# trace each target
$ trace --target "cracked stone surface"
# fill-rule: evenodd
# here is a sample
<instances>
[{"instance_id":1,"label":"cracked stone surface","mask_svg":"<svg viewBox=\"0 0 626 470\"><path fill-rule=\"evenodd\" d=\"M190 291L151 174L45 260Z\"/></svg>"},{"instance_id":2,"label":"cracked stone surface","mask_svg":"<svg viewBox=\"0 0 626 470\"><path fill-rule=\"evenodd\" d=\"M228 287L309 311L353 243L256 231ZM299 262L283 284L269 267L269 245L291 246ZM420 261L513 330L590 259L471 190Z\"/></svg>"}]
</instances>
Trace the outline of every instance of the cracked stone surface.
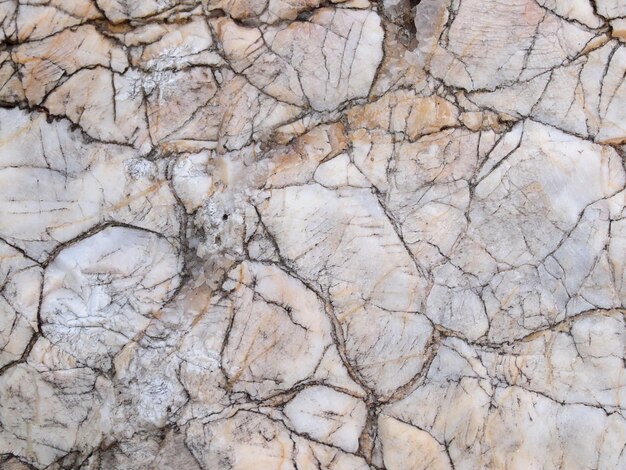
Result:
<instances>
[{"instance_id":1,"label":"cracked stone surface","mask_svg":"<svg viewBox=\"0 0 626 470\"><path fill-rule=\"evenodd\" d=\"M257 470L597 470L626 469L626 1L615 0L0 0L0 468L10 470Z\"/></svg>"}]
</instances>

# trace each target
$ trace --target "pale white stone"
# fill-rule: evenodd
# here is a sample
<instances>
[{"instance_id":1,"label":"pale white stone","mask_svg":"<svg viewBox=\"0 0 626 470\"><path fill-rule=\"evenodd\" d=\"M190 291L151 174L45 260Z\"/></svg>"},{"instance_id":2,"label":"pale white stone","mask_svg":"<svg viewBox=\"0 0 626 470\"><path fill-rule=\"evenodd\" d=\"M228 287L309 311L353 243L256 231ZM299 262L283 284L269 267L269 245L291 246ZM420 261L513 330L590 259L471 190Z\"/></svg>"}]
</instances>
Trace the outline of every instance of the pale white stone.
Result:
<instances>
[{"instance_id":1,"label":"pale white stone","mask_svg":"<svg viewBox=\"0 0 626 470\"><path fill-rule=\"evenodd\" d=\"M426 432L390 417L382 415L379 419L381 437L383 449L383 460L386 468L393 470L407 469L414 470L447 470L452 468L445 453L445 448Z\"/></svg>"},{"instance_id":2,"label":"pale white stone","mask_svg":"<svg viewBox=\"0 0 626 470\"><path fill-rule=\"evenodd\" d=\"M507 468L517 468L554 466L552 458L569 468L582 469L598 465L608 468L619 468L625 464L624 455L608 454L605 449L623 445L626 440L626 428L623 417L616 415L607 416L601 409L579 405L562 406L540 395L529 393L519 387L497 388L494 396L495 412L487 422L485 434L488 439L497 438L500 444L493 454L492 466ZM535 452L539 446L545 451L540 453ZM584 428L576 423L585 422ZM525 412L519 413L522 408Z\"/></svg>"},{"instance_id":3,"label":"pale white stone","mask_svg":"<svg viewBox=\"0 0 626 470\"><path fill-rule=\"evenodd\" d=\"M191 295L181 306L192 319L193 323L178 348L176 355L180 360L178 379L183 386L190 402L189 413L196 416L221 412L226 406L224 398L227 394L223 388L226 379L221 368L221 353L224 343L224 339L233 313L229 311L229 305L221 305L218 298L211 299L211 295L203 286ZM173 308L179 307L174 304Z\"/></svg>"},{"instance_id":4,"label":"pale white stone","mask_svg":"<svg viewBox=\"0 0 626 470\"><path fill-rule=\"evenodd\" d=\"M41 39L70 27L101 17L96 5L88 0L78 0L74 1L64 0L53 0L46 2L35 1L19 3L19 8L14 9L17 36L21 40L32 40ZM9 7L19 2L4 2Z\"/></svg>"},{"instance_id":5,"label":"pale white stone","mask_svg":"<svg viewBox=\"0 0 626 470\"><path fill-rule=\"evenodd\" d=\"M37 313L43 274L42 269L32 260L27 258L17 250L0 241L0 305L0 368L19 359L25 351L34 334L38 331Z\"/></svg>"},{"instance_id":6,"label":"pale white stone","mask_svg":"<svg viewBox=\"0 0 626 470\"><path fill-rule=\"evenodd\" d=\"M355 107L349 111L348 118L352 127L357 128L382 128L391 133L405 134L410 140L414 140L422 135L434 133L446 127L452 127L458 124L458 110L453 104L438 96L426 97L420 97L404 90L395 93L390 92L375 102L364 106Z\"/></svg>"},{"instance_id":7,"label":"pale white stone","mask_svg":"<svg viewBox=\"0 0 626 470\"><path fill-rule=\"evenodd\" d=\"M74 30L68 29L56 35L32 43L28 42L18 47L14 55L15 61L21 65L25 77L22 82L29 103L34 105L41 104L46 96L63 82L64 75L71 76L83 69L97 67L110 67L113 72L122 73L128 66L128 59L121 48L98 32L96 28L90 25L86 25Z\"/></svg>"},{"instance_id":8,"label":"pale white stone","mask_svg":"<svg viewBox=\"0 0 626 470\"><path fill-rule=\"evenodd\" d=\"M390 161L395 152L393 137L382 131L376 131L368 132L364 130L357 130L351 135L352 151L355 165L367 178L370 183L380 191L386 191L389 184L387 177Z\"/></svg>"},{"instance_id":9,"label":"pale white stone","mask_svg":"<svg viewBox=\"0 0 626 470\"><path fill-rule=\"evenodd\" d=\"M354 165L350 161L350 157L344 153L330 160L320 164L314 175L315 180L322 185L326 187L340 187L344 186L363 187L368 187L369 185L366 179Z\"/></svg>"},{"instance_id":10,"label":"pale white stone","mask_svg":"<svg viewBox=\"0 0 626 470\"><path fill-rule=\"evenodd\" d=\"M5 469L371 470L376 469L626 469L624 406L626 329L626 88L626 11L619 0L331 0L7 0L0 3L0 321L0 468Z\"/></svg>"},{"instance_id":11,"label":"pale white stone","mask_svg":"<svg viewBox=\"0 0 626 470\"><path fill-rule=\"evenodd\" d=\"M390 393L396 388L408 382L422 367L423 359L418 351L425 347L432 328L428 321L419 313L424 297L426 282L375 197L367 190L341 189L337 192L313 185L271 191L273 196L261 209L262 218L276 239L282 254L295 262L301 273L330 294L336 316L342 327L349 357L355 360L357 369L368 384L382 394ZM381 330L372 330L371 325L374 321L381 324ZM384 239L384 250L374 240L379 237ZM362 273L358 279L352 280L349 273ZM304 225L304 230L295 230L295 224ZM340 221L345 216L349 221L346 225ZM377 268L376 272L369 270L373 263Z\"/></svg>"},{"instance_id":12,"label":"pale white stone","mask_svg":"<svg viewBox=\"0 0 626 470\"><path fill-rule=\"evenodd\" d=\"M231 324L224 343L222 365L232 387L256 395L266 395L277 390L288 389L309 376L315 369L330 342L330 323L321 300L300 281L292 277L277 267L253 263L244 263L232 271L223 288L230 293L232 303ZM290 367L297 360L298 368Z\"/></svg>"},{"instance_id":13,"label":"pale white stone","mask_svg":"<svg viewBox=\"0 0 626 470\"><path fill-rule=\"evenodd\" d=\"M0 452L16 454L28 462L32 462L39 466L47 466L70 452L75 451L85 456L98 447L110 430L110 415L114 400L114 393L111 381L79 363L46 340L40 339L34 347L28 362L7 370L0 379L0 395L3 405L0 409L0 419L3 424L0 434Z\"/></svg>"},{"instance_id":14,"label":"pale white stone","mask_svg":"<svg viewBox=\"0 0 626 470\"><path fill-rule=\"evenodd\" d=\"M150 319L172 295L180 282L180 262L174 247L162 237L150 232L122 227L109 227L60 251L46 268L41 309L41 316L45 335L79 360L91 366L107 369L113 356L146 327Z\"/></svg>"},{"instance_id":15,"label":"pale white stone","mask_svg":"<svg viewBox=\"0 0 626 470\"><path fill-rule=\"evenodd\" d=\"M203 426L199 423L194 423L187 433L187 445L205 468L219 468L223 467L244 470L255 468L271 468L296 469L291 458L294 451L294 443L288 430L283 426L258 413L240 411L231 418L214 421ZM204 442L211 442L208 447Z\"/></svg>"},{"instance_id":16,"label":"pale white stone","mask_svg":"<svg viewBox=\"0 0 626 470\"><path fill-rule=\"evenodd\" d=\"M213 192L214 182L212 176L209 172L209 163L214 155L208 152L203 152L196 154L186 155L178 159L173 168L172 177L173 185L178 196L184 203L187 212L192 212L199 208L210 197Z\"/></svg>"},{"instance_id":17,"label":"pale white stone","mask_svg":"<svg viewBox=\"0 0 626 470\"><path fill-rule=\"evenodd\" d=\"M612 35L622 41L622 42L626 42L626 18L618 18L611 21Z\"/></svg>"},{"instance_id":18,"label":"pale white stone","mask_svg":"<svg viewBox=\"0 0 626 470\"><path fill-rule=\"evenodd\" d=\"M481 92L470 94L471 101L481 106L488 106L514 116L533 116L540 121L585 138L592 138L599 143L620 143L626 135L623 123L624 93L622 77L626 68L626 52L617 41L606 42L606 40L597 45L584 57L556 68L549 73L541 75L527 82L519 83L491 92Z\"/></svg>"},{"instance_id":19,"label":"pale white stone","mask_svg":"<svg viewBox=\"0 0 626 470\"><path fill-rule=\"evenodd\" d=\"M2 160L0 164L0 236L26 250L30 256L42 260L60 243L67 242L104 221L116 220L159 231L169 236L178 234L179 225L175 200L165 178L158 176L158 166L139 158L137 154L128 148L89 142L63 122L48 124L43 114L30 115L18 110L1 110L0 115L4 124L0 129Z\"/></svg>"},{"instance_id":20,"label":"pale white stone","mask_svg":"<svg viewBox=\"0 0 626 470\"><path fill-rule=\"evenodd\" d=\"M267 44L262 32L258 29L238 26L235 22L222 19L217 24L216 28L226 56L237 72L243 73L253 85L269 95L280 101L300 106L305 106L305 98L298 73L290 63L272 50Z\"/></svg>"},{"instance_id":21,"label":"pale white stone","mask_svg":"<svg viewBox=\"0 0 626 470\"><path fill-rule=\"evenodd\" d=\"M348 452L356 452L358 448L358 441L367 417L367 411L365 403L355 398L327 387L316 386L307 388L294 397L284 408L284 413L290 420L295 430L299 433L306 434L319 441L337 446Z\"/></svg>"},{"instance_id":22,"label":"pale white stone","mask_svg":"<svg viewBox=\"0 0 626 470\"><path fill-rule=\"evenodd\" d=\"M607 18L613 18L626 16L626 6L619 0L596 0L597 10L599 14Z\"/></svg>"},{"instance_id":23,"label":"pale white stone","mask_svg":"<svg viewBox=\"0 0 626 470\"><path fill-rule=\"evenodd\" d=\"M538 3L559 15L572 20L578 21L592 28L599 28L602 24L602 19L595 15L591 0L539 0ZM598 5L602 4L598 1Z\"/></svg>"},{"instance_id":24,"label":"pale white stone","mask_svg":"<svg viewBox=\"0 0 626 470\"><path fill-rule=\"evenodd\" d=\"M607 313L603 315L591 315L576 319L569 330L556 333L548 331L524 343L511 347L508 354L498 355L487 352L482 356L486 366L493 370L492 374L504 382L521 387L563 403L603 407L608 410L616 409L624 399L624 378L619 364L626 339L623 315ZM575 376L577 385L574 389L569 385Z\"/></svg>"},{"instance_id":25,"label":"pale white stone","mask_svg":"<svg viewBox=\"0 0 626 470\"><path fill-rule=\"evenodd\" d=\"M191 22L174 27L170 26L163 34L158 36L158 40L136 48L132 50L131 55L135 58L134 62L140 67L154 71L161 71L169 69L177 70L190 65L221 65L223 62L217 53L212 50L214 44L209 25L202 18L194 18Z\"/></svg>"},{"instance_id":26,"label":"pale white stone","mask_svg":"<svg viewBox=\"0 0 626 470\"><path fill-rule=\"evenodd\" d=\"M145 148L148 144L149 138L142 95L135 89L133 71L120 74L104 68L81 69L47 95L43 105L54 115L65 115L75 124L79 125L89 135L99 140L121 143L131 142L136 148Z\"/></svg>"},{"instance_id":27,"label":"pale white stone","mask_svg":"<svg viewBox=\"0 0 626 470\"><path fill-rule=\"evenodd\" d=\"M336 345L332 345L327 350L324 356L317 367L313 377L315 382L321 382L330 386L344 390L349 391L351 395L361 398L365 397L366 393L360 385L350 376L350 372L346 368L346 364L340 354Z\"/></svg>"},{"instance_id":28,"label":"pale white stone","mask_svg":"<svg viewBox=\"0 0 626 470\"><path fill-rule=\"evenodd\" d=\"M547 71L579 53L593 37L593 34L562 20L552 13L542 8L533 0L510 2L465 0L458 3L453 20L447 33L447 45L435 51L430 62L430 68L436 75L450 84L470 90L483 89L493 89L504 84L510 84L518 80L528 80ZM559 37L558 45L551 41L550 37Z\"/></svg>"},{"instance_id":29,"label":"pale white stone","mask_svg":"<svg viewBox=\"0 0 626 470\"><path fill-rule=\"evenodd\" d=\"M382 48L383 32L378 15L371 11L337 10L327 8L318 10L307 23L295 22L285 29L266 35L265 41L274 52L288 61L297 71L303 91L313 109L323 111L337 108L343 101L367 96L369 92L378 65L382 59Z\"/></svg>"},{"instance_id":30,"label":"pale white stone","mask_svg":"<svg viewBox=\"0 0 626 470\"><path fill-rule=\"evenodd\" d=\"M428 434L417 434L437 450L447 446L449 459L457 468L468 469L487 467L491 466L491 455L483 449L486 421L488 417L493 389L486 369L479 359L475 350L464 343L455 339L448 339L443 342L430 368L424 383L401 401L390 405L384 411L384 415L400 420ZM492 442L497 443L497 434Z\"/></svg>"},{"instance_id":31,"label":"pale white stone","mask_svg":"<svg viewBox=\"0 0 626 470\"><path fill-rule=\"evenodd\" d=\"M303 439L295 439L296 443L296 454L295 461L297 468L308 469L314 470L319 467L335 470L368 470L371 468L363 458L353 454L343 452L336 448L322 445Z\"/></svg>"},{"instance_id":32,"label":"pale white stone","mask_svg":"<svg viewBox=\"0 0 626 470\"><path fill-rule=\"evenodd\" d=\"M323 161L330 160L337 156L346 146L345 129L342 124L335 124L318 126L300 136L288 145L277 148L271 152L271 162L269 167L270 173L265 183L265 187L272 187L277 188L297 184L304 184L312 178Z\"/></svg>"},{"instance_id":33,"label":"pale white stone","mask_svg":"<svg viewBox=\"0 0 626 470\"><path fill-rule=\"evenodd\" d=\"M624 256L626 248L626 221L622 218L612 223L611 228L611 238L608 249L612 271L614 276L615 287L619 295L622 305L626 304L626 256Z\"/></svg>"},{"instance_id":34,"label":"pale white stone","mask_svg":"<svg viewBox=\"0 0 626 470\"><path fill-rule=\"evenodd\" d=\"M564 319L567 301L580 287L581 280L589 276L599 252L605 244L606 221L602 229L602 207L607 205L600 200L611 196L622 188L625 180L624 171L618 157L613 152L548 127L529 122L525 124L520 146L480 181L475 190L476 197L468 214L472 224L468 229L468 236L481 242L494 260L513 269L495 275L489 290L482 295L491 324L491 334L495 339L512 326L513 318L528 319L530 323L518 323L522 328L531 330L547 322ZM596 240L574 248L576 238L581 231L587 233L581 236L588 242L593 235ZM564 264L557 271L550 266L550 258L554 254L556 260L562 259ZM506 229L513 220L520 224L515 232ZM598 206L595 211L588 207L597 202ZM593 220L592 224L584 225L585 220ZM534 144L528 146L530 135ZM581 162L569 160L581 157Z\"/></svg>"},{"instance_id":35,"label":"pale white stone","mask_svg":"<svg viewBox=\"0 0 626 470\"><path fill-rule=\"evenodd\" d=\"M137 3L130 0L98 0L97 5L104 13L108 19L114 23L120 23L126 20L149 18L157 16L163 13L170 14L174 13L174 16L183 16L184 12L191 6L197 3L195 0L148 0ZM179 13L180 9L183 13Z\"/></svg>"},{"instance_id":36,"label":"pale white stone","mask_svg":"<svg viewBox=\"0 0 626 470\"><path fill-rule=\"evenodd\" d=\"M475 340L483 336L488 331L490 326L484 301L481 297L481 288L475 277L464 273L451 263L447 263L433 270L434 283L428 299L426 314L435 323L462 334L470 340Z\"/></svg>"}]
</instances>

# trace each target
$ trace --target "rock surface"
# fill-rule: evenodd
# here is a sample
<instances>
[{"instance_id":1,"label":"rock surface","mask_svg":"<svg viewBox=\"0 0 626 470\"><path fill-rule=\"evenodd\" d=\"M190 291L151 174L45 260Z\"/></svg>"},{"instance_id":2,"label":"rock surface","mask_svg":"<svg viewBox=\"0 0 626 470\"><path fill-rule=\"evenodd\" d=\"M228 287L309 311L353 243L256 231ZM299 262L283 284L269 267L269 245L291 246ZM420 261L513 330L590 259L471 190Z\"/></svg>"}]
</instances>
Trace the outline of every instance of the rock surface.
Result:
<instances>
[{"instance_id":1,"label":"rock surface","mask_svg":"<svg viewBox=\"0 0 626 470\"><path fill-rule=\"evenodd\" d=\"M61 470L234 469L429 470L626 469L626 3L619 0L168 0L4 0L0 6L0 468Z\"/></svg>"}]
</instances>

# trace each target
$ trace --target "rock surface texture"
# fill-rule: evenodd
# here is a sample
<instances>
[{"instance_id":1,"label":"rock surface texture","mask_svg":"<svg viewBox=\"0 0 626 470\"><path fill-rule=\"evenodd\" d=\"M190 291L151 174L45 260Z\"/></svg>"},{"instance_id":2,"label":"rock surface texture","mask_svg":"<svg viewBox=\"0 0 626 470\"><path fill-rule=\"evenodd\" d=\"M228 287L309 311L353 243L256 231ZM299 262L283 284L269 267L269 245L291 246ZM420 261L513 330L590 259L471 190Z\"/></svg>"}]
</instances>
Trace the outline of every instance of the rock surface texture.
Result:
<instances>
[{"instance_id":1,"label":"rock surface texture","mask_svg":"<svg viewBox=\"0 0 626 470\"><path fill-rule=\"evenodd\" d=\"M626 470L626 0L0 0L0 468L63 470L591 470Z\"/></svg>"}]
</instances>

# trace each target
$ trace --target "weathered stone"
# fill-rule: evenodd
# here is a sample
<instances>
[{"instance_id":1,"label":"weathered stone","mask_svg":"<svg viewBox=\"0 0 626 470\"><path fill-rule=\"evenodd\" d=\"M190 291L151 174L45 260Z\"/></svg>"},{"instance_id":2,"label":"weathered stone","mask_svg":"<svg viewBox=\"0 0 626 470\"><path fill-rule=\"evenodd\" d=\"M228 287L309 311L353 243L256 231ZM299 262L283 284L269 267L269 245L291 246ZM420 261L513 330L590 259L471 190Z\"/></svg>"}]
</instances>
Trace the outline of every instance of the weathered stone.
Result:
<instances>
[{"instance_id":1,"label":"weathered stone","mask_svg":"<svg viewBox=\"0 0 626 470\"><path fill-rule=\"evenodd\" d=\"M626 12L624 0L188 0L6 0L0 3L0 467L9 469L396 470L626 469L626 80Z\"/></svg>"}]
</instances>

